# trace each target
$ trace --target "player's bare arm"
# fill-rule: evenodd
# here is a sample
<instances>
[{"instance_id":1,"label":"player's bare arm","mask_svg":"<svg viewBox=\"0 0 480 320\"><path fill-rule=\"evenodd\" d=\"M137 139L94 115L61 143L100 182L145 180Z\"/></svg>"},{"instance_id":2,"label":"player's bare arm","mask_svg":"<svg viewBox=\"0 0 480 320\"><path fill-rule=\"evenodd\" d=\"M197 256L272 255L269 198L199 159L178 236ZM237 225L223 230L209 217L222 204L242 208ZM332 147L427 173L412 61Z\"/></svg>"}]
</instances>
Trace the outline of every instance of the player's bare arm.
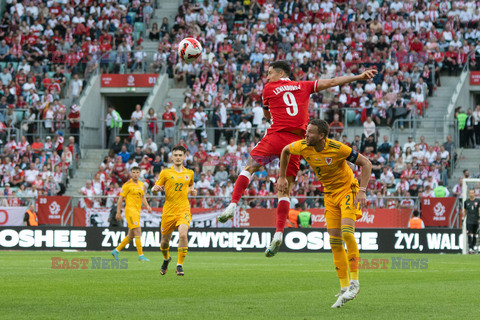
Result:
<instances>
[{"instance_id":1,"label":"player's bare arm","mask_svg":"<svg viewBox=\"0 0 480 320\"><path fill-rule=\"evenodd\" d=\"M378 71L375 69L369 69L358 75L352 76L344 76L331 79L325 79L317 80L315 91L318 92L330 88L350 83L356 81L366 80L371 79L375 77Z\"/></svg>"},{"instance_id":2,"label":"player's bare arm","mask_svg":"<svg viewBox=\"0 0 480 320\"><path fill-rule=\"evenodd\" d=\"M272 119L271 118L271 114L269 110L265 108L263 109L264 117L268 120Z\"/></svg>"},{"instance_id":3,"label":"player's bare arm","mask_svg":"<svg viewBox=\"0 0 480 320\"><path fill-rule=\"evenodd\" d=\"M359 209L365 208L366 202L366 190L370 176L371 176L372 165L369 159L364 156L359 154L355 164L361 167L360 184L359 191L355 197L354 202L354 206L358 206L356 205L359 204Z\"/></svg>"},{"instance_id":4,"label":"player's bare arm","mask_svg":"<svg viewBox=\"0 0 480 320\"><path fill-rule=\"evenodd\" d=\"M277 188L279 192L287 192L288 190L288 181L286 177L286 173L288 164L290 159L290 156L289 145L286 145L282 151L280 159L280 164L279 177L277 183Z\"/></svg>"},{"instance_id":5,"label":"player's bare arm","mask_svg":"<svg viewBox=\"0 0 480 320\"><path fill-rule=\"evenodd\" d=\"M119 221L122 219L121 213L121 209L123 204L123 196L119 195L119 197L117 201L117 207L116 220Z\"/></svg>"},{"instance_id":6,"label":"player's bare arm","mask_svg":"<svg viewBox=\"0 0 480 320\"><path fill-rule=\"evenodd\" d=\"M197 190L193 187L195 186L191 186L190 188L189 186L189 194L192 196L196 196L197 194Z\"/></svg>"},{"instance_id":7,"label":"player's bare arm","mask_svg":"<svg viewBox=\"0 0 480 320\"><path fill-rule=\"evenodd\" d=\"M152 213L152 209L148 203L147 198L146 200L145 194L142 198L142 203L146 209L147 209L149 213Z\"/></svg>"}]
</instances>

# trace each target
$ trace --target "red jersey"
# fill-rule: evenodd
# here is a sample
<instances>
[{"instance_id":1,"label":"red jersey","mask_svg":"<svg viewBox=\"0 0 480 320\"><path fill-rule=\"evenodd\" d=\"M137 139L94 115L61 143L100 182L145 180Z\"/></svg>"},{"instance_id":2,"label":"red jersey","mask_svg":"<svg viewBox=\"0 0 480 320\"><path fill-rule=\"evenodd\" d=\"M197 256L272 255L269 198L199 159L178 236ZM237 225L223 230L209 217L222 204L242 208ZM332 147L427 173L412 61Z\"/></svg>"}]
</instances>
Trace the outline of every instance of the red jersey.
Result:
<instances>
[{"instance_id":1,"label":"red jersey","mask_svg":"<svg viewBox=\"0 0 480 320\"><path fill-rule=\"evenodd\" d=\"M270 82L265 85L263 92L263 103L265 108L268 108L271 114L272 125L267 131L267 133L282 131L288 131L301 129L304 133L309 122L308 109L310 95L315 92L316 85L317 81L292 81L286 78L280 80L275 82Z\"/></svg>"}]
</instances>

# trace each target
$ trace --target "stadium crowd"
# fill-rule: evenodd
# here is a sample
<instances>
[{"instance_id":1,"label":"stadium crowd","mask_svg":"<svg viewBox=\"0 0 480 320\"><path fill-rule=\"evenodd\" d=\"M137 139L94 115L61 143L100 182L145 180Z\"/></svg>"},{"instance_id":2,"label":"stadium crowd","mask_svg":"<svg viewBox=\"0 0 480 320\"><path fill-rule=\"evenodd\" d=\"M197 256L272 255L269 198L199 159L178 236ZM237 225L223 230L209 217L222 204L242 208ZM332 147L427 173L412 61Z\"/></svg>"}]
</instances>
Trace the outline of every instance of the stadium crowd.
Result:
<instances>
[{"instance_id":1,"label":"stadium crowd","mask_svg":"<svg viewBox=\"0 0 480 320\"><path fill-rule=\"evenodd\" d=\"M6 0L0 27L0 140L1 158L0 173L2 192L1 205L23 205L28 197L40 195L59 195L64 194L72 164L80 156L80 108L75 104L81 93L85 83L97 68L102 68L104 72L119 70L122 65L135 69L137 65L143 63L144 57L139 61L131 50L141 44L140 32L143 27L143 20L147 21L154 12L150 1L111 1L107 3L94 1L24 1ZM109 55L109 50L125 50L121 56ZM64 136L69 136L68 142L64 142Z\"/></svg>"},{"instance_id":2,"label":"stadium crowd","mask_svg":"<svg viewBox=\"0 0 480 320\"><path fill-rule=\"evenodd\" d=\"M134 163L140 164L150 184L168 161L168 154L173 144L174 126L180 128L180 141L188 148L187 165L195 170L201 194L229 195L240 164L270 124L263 116L261 97L269 62L284 59L292 62L294 79L309 80L356 73L365 67L376 67L380 73L373 80L312 95L309 108L311 117L325 118L332 126L332 138L347 142L353 139L342 135L345 122L364 126L364 133L349 143L382 165L376 167L370 195L373 202L378 194L414 195L428 190L413 187L416 177L412 170L418 171L421 178L447 184L447 168L454 154L451 141L436 143L425 149L425 140L402 149L394 144L387 152L375 131L376 126L392 125L395 120L421 117L428 106L426 99L441 83L441 74L457 74L466 63L473 69L480 66L480 15L476 1L377 1L373 0L275 1L270 0L222 1L185 1L172 25L165 17L160 27L154 23L148 33L150 40L159 40L159 48L151 66L153 71L165 67L178 86L187 85L185 103L181 106L171 106L160 117L152 110L142 118L148 125L149 141L137 136L140 127L131 126L127 140L113 137L112 150L92 182L80 191L86 195L118 194L119 186L129 176L126 170ZM150 1L115 1L101 2L87 1L8 1L0 29L0 56L2 89L0 100L0 138L5 145L25 120L26 141L32 145L41 125L53 138L58 156L64 149L56 143L68 132L79 142L79 110L74 105L90 75L99 67L105 72L120 72L123 64L132 69L144 63L139 28L154 12ZM197 37L205 47L202 56L195 64L186 65L177 58L177 44L187 35ZM276 172L274 163L256 175L248 192L250 196L273 195ZM310 170L301 170L295 196L322 194L319 183L307 184L308 179L316 181ZM22 167L23 149L4 148L2 166L11 157ZM381 179L384 167L398 180L396 184ZM255 202L253 206L273 207L276 200ZM215 129L214 141L207 141L206 127ZM156 141L159 132L164 132L165 140ZM38 136L45 145L49 143L46 136ZM138 109L131 119L139 122ZM139 49L138 57L132 54L132 48ZM54 160L51 170L61 163ZM163 120L162 129L155 120ZM68 98L69 103L63 103L61 98ZM218 202L204 205L222 205ZM475 117L475 127L480 119ZM321 205L316 201L311 207Z\"/></svg>"},{"instance_id":3,"label":"stadium crowd","mask_svg":"<svg viewBox=\"0 0 480 320\"><path fill-rule=\"evenodd\" d=\"M475 2L371 1L266 1L183 2L172 27L165 17L160 27L153 25L149 35L152 40L159 40L159 50L151 67L158 68L165 65L178 86L187 86L184 105L180 106L167 105L161 117L151 110L142 119L132 113L132 121L148 121L149 140L145 142L138 138L139 127L129 129L131 139L116 138L111 153L98 172L107 180L97 184L97 194L109 194L109 189L119 193L118 187L128 176L128 168L137 164L144 170L143 175L151 185L156 176L169 161L169 151L173 145L173 128L180 128L180 141L187 149L186 166L195 170L195 181L201 195L227 196L231 194L238 170L247 158L249 152L270 125L263 115L261 96L269 63L275 60L286 59L293 63L293 79L310 80L355 73L363 67L376 67L380 72L374 80L311 95L310 117L324 117L332 126L331 138L341 141L359 150L372 160L374 168L369 187L369 203L378 207L412 206L411 200L394 197L447 195L449 191L440 186L447 185L455 150L451 137L444 143L409 140L404 146L377 138L377 126L392 125L395 120L421 117L428 104L426 99L441 83L440 74L457 74L467 62L471 68L478 68L480 52L480 16ZM277 163L272 163L255 175L246 196L274 196ZM201 60L188 65L178 59L176 49L181 39L192 35L202 42L204 49ZM322 195L322 187L310 170L304 165L297 178L297 185L294 191L296 198ZM342 134L345 121L364 126L364 133L352 141ZM275 207L276 199L249 201L252 207ZM205 200L192 206L222 207L222 201ZM164 141L154 141L159 129L154 120L163 120ZM80 192L94 196L95 187L89 185ZM308 199L310 207L321 206L320 200ZM213 141L207 140L207 127L215 132Z\"/></svg>"}]
</instances>

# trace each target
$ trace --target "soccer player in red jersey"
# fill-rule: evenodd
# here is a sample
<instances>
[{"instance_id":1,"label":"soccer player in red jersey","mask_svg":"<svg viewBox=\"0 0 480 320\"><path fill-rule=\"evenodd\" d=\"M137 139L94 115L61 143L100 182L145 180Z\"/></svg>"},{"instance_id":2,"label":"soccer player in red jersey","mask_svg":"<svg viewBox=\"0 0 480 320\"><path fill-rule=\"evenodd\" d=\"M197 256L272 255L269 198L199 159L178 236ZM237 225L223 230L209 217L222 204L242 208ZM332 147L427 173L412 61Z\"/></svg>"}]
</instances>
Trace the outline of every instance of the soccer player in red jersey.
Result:
<instances>
[{"instance_id":1,"label":"soccer player in red jersey","mask_svg":"<svg viewBox=\"0 0 480 320\"><path fill-rule=\"evenodd\" d=\"M231 203L217 219L222 223L233 217L237 204L250 182L251 176L261 167L280 157L281 152L285 146L303 138L309 121L308 110L309 99L311 94L333 87L342 85L360 80L372 79L378 72L374 69L366 70L362 74L353 76L346 76L330 79L321 79L313 81L293 81L288 78L291 72L291 66L289 62L283 61L278 61L270 64L268 71L268 82L265 86L263 92L264 115L267 119L271 119L272 124L264 136L251 152L246 164L235 183ZM289 195L293 186L300 164L300 156L291 156L287 170L288 192L278 190L278 196L279 200L277 209L276 232L270 246L265 253L267 257L275 256L282 242L283 233L290 206Z\"/></svg>"}]
</instances>

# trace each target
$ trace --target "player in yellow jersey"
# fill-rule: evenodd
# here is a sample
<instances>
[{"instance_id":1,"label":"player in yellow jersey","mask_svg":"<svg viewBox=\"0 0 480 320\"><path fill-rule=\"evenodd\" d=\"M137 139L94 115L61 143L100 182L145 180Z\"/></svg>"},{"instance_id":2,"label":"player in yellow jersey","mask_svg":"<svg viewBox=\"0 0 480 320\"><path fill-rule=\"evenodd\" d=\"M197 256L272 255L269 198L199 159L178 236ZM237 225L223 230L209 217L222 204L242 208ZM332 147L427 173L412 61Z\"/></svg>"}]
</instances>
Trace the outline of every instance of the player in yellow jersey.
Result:
<instances>
[{"instance_id":1,"label":"player in yellow jersey","mask_svg":"<svg viewBox=\"0 0 480 320\"><path fill-rule=\"evenodd\" d=\"M371 172L371 162L365 157L349 147L341 143L327 138L329 133L329 124L323 120L315 119L310 121L306 131L305 139L290 144L283 149L280 161L280 171L277 186L279 190L287 190L288 184L286 177L286 172L289 161L290 155L301 155L310 165L325 188L325 213L330 242L334 258L334 264L340 281L341 291L336 302L332 307L341 307L348 301L354 299L359 291L358 271L359 251L354 236L355 220L362 216L361 208L365 206L366 190ZM346 161L350 162L362 167L360 179L361 185L360 187ZM345 252L343 241L347 246L347 252Z\"/></svg>"},{"instance_id":2,"label":"player in yellow jersey","mask_svg":"<svg viewBox=\"0 0 480 320\"><path fill-rule=\"evenodd\" d=\"M160 248L164 257L164 261L160 271L161 275L166 275L171 258L169 254L169 245L172 233L177 227L179 232L178 257L176 272L178 276L184 276L183 263L188 250L188 231L192 216L190 210L190 204L188 198L189 194L194 196L198 193L194 188L194 172L182 166L186 156L186 149L182 146L176 146L172 148L172 155L173 167L162 170L157 181L152 189L153 193L165 189L165 202L162 215L161 224L161 235L162 233Z\"/></svg>"},{"instance_id":3,"label":"player in yellow jersey","mask_svg":"<svg viewBox=\"0 0 480 320\"><path fill-rule=\"evenodd\" d=\"M145 186L143 182L139 180L140 173L141 171L139 167L132 167L130 171L131 179L122 186L122 192L121 192L117 202L117 211L116 218L119 222L121 219L121 210L124 198L125 200L125 216L129 230L127 235L116 249L112 250L111 253L117 261L119 258L119 252L129 243L134 239L138 254L139 254L139 261L151 261L143 255L143 251L141 243L141 237L140 216L142 203L151 214L152 210L145 197Z\"/></svg>"}]
</instances>

